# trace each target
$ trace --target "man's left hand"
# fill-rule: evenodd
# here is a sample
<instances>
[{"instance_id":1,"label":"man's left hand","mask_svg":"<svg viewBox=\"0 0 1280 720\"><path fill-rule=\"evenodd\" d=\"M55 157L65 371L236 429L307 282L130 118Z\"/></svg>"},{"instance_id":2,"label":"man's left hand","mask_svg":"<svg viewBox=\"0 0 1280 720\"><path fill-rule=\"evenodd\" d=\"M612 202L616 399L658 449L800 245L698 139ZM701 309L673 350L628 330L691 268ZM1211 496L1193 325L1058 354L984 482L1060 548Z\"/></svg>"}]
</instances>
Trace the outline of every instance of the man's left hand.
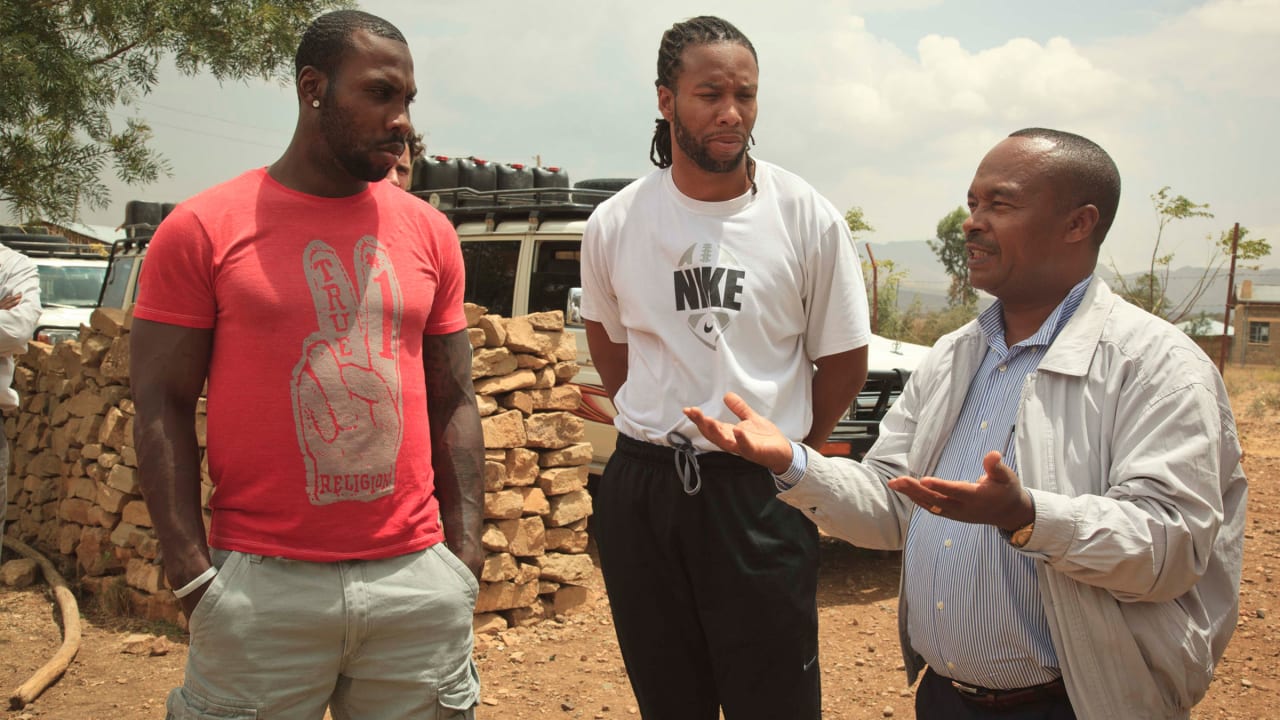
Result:
<instances>
[{"instance_id":1,"label":"man's left hand","mask_svg":"<svg viewBox=\"0 0 1280 720\"><path fill-rule=\"evenodd\" d=\"M18 306L22 298L22 293L14 293L0 298L0 310L8 310Z\"/></svg>"},{"instance_id":2,"label":"man's left hand","mask_svg":"<svg viewBox=\"0 0 1280 720\"><path fill-rule=\"evenodd\" d=\"M450 545L450 549L459 559L472 573L479 582L485 557L485 552L479 543L463 543L460 548L455 548Z\"/></svg>"},{"instance_id":3,"label":"man's left hand","mask_svg":"<svg viewBox=\"0 0 1280 720\"><path fill-rule=\"evenodd\" d=\"M968 523L993 525L1005 531L1012 531L1034 520L1034 505L1014 471L1002 462L1001 452L992 450L983 458L984 474L976 483L952 481L931 477L917 479L905 476L888 481L890 488L905 495L927 511L940 516Z\"/></svg>"}]
</instances>

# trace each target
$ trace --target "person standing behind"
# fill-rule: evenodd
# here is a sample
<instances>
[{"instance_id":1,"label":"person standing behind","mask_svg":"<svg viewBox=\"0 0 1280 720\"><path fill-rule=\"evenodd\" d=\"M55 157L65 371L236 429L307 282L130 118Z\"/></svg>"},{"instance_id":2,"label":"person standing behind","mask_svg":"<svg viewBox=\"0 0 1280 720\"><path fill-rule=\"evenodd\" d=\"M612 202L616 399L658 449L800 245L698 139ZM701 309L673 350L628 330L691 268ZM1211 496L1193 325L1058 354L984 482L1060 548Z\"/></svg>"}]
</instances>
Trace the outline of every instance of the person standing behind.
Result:
<instances>
[{"instance_id":1,"label":"person standing behind","mask_svg":"<svg viewBox=\"0 0 1280 720\"><path fill-rule=\"evenodd\" d=\"M26 256L8 247L0 246L0 413L6 414L18 408L20 398L12 387L15 365L15 355L24 352L35 331L41 311L38 267ZM9 473L10 455L7 433L0 430L0 538L4 537L6 509L8 502L7 482Z\"/></svg>"},{"instance_id":2,"label":"person standing behind","mask_svg":"<svg viewBox=\"0 0 1280 720\"><path fill-rule=\"evenodd\" d=\"M180 204L158 229L149 247L131 333L132 381L141 482L162 549L166 573L190 621L191 643L184 684L168 695L169 717L246 717L320 719L328 706L335 719L471 718L479 689L472 658L472 619L481 562L483 441L470 376L472 354L461 303L464 281L460 247L450 222L426 203L382 181L406 146L415 89L412 58L402 33L383 19L359 11L338 11L316 18L301 38L295 62L299 117L291 144L272 166L253 170ZM194 428L195 408L207 379L207 467L214 486L207 545L201 510L200 453Z\"/></svg>"},{"instance_id":3,"label":"person standing behind","mask_svg":"<svg viewBox=\"0 0 1280 720\"><path fill-rule=\"evenodd\" d=\"M824 457L795 444L739 396L724 401L742 421L733 427L692 406L687 413L716 444L779 473L780 499L805 511L822 529L862 547L904 550L898 628L909 682L925 671L916 694L916 717L954 719L1186 718L1205 693L1236 625L1247 490L1238 436L1225 388L1216 367L1182 331L1118 298L1093 271L1120 199L1120 176L1108 153L1087 138L1058 130L1030 128L1013 133L984 156L969 189L965 230L970 282L998 299L978 319L939 340L881 423L879 438L861 462Z\"/></svg>"},{"instance_id":4,"label":"person standing behind","mask_svg":"<svg viewBox=\"0 0 1280 720\"><path fill-rule=\"evenodd\" d=\"M390 171L386 174L386 179L394 185L406 191L411 189L413 170L413 165L416 159L422 155L425 149L421 134L414 133L410 127L409 135L405 148Z\"/></svg>"},{"instance_id":5,"label":"person standing behind","mask_svg":"<svg viewBox=\"0 0 1280 720\"><path fill-rule=\"evenodd\" d=\"M789 436L817 444L826 439L865 381L869 322L859 260L842 214L799 177L747 153L757 112L758 68L754 46L736 27L719 17L697 17L673 26L662 36L656 84L660 113L650 152L658 170L623 189L593 212L583 236L583 312L591 355L617 411L618 445L596 490L593 526L622 654L643 717L689 720L724 718L817 719L821 713L816 600L817 532L802 513L779 503L768 471L716 450L680 412L684 405L704 406L710 414L726 391L738 392L778 414Z\"/></svg>"}]
</instances>

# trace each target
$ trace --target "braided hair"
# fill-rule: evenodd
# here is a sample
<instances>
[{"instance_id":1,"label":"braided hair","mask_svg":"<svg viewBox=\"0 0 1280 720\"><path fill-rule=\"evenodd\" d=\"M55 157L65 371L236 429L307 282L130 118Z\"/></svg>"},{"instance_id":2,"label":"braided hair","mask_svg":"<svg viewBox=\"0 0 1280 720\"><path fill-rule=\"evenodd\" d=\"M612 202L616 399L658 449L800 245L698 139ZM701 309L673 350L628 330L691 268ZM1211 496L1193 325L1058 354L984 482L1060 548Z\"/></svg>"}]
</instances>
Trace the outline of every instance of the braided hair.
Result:
<instances>
[{"instance_id":1,"label":"braided hair","mask_svg":"<svg viewBox=\"0 0 1280 720\"><path fill-rule=\"evenodd\" d=\"M754 60L758 61L754 47L744 34L728 21L714 16L699 16L674 25L663 34L658 57L656 87L666 87L674 92L677 78L682 68L682 55L687 47L726 42L739 44L749 50ZM672 151L670 122L664 118L658 118L651 144L650 155L651 162L660 168L670 167L672 163ZM755 163L747 156L749 175L753 177L752 167Z\"/></svg>"}]
</instances>

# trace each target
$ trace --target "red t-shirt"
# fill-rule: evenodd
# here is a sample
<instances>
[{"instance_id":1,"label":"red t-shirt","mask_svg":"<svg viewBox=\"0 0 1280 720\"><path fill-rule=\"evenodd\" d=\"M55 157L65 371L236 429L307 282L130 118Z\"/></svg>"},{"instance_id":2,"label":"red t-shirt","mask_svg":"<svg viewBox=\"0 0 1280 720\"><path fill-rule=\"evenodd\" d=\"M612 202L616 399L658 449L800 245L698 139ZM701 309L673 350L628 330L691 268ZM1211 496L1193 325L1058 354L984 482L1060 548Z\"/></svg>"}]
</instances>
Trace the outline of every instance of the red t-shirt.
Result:
<instances>
[{"instance_id":1,"label":"red t-shirt","mask_svg":"<svg viewBox=\"0 0 1280 720\"><path fill-rule=\"evenodd\" d=\"M312 561L383 558L420 550L444 539L434 489L423 360L423 336L453 333L466 327L462 306L464 275L460 246L451 224L430 205L383 181L350 198L321 198L287 189L260 168L204 192L178 206L160 226L149 246L134 312L135 318L214 331L207 390L208 469L214 484L210 544L223 549Z\"/></svg>"}]
</instances>

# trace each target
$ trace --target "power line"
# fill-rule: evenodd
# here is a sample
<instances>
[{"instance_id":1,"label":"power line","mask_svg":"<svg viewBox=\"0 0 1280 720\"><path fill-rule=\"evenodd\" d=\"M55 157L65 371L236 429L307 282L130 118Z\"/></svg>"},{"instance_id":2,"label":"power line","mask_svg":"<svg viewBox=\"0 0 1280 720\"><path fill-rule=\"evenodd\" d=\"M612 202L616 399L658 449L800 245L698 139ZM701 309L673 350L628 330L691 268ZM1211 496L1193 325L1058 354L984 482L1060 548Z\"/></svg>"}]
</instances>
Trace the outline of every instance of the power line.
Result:
<instances>
[{"instance_id":1,"label":"power line","mask_svg":"<svg viewBox=\"0 0 1280 720\"><path fill-rule=\"evenodd\" d=\"M151 101L139 100L139 104L153 107L194 117L211 120L231 125L276 133L282 133L285 132L277 128L269 128L231 120L173 107Z\"/></svg>"},{"instance_id":2,"label":"power line","mask_svg":"<svg viewBox=\"0 0 1280 720\"><path fill-rule=\"evenodd\" d=\"M279 149L279 145L270 145L263 143L230 136L213 133L154 120L145 120L150 125L155 125L193 134L199 135L271 149ZM108 111L108 113L126 120L133 119L115 111Z\"/></svg>"}]
</instances>

